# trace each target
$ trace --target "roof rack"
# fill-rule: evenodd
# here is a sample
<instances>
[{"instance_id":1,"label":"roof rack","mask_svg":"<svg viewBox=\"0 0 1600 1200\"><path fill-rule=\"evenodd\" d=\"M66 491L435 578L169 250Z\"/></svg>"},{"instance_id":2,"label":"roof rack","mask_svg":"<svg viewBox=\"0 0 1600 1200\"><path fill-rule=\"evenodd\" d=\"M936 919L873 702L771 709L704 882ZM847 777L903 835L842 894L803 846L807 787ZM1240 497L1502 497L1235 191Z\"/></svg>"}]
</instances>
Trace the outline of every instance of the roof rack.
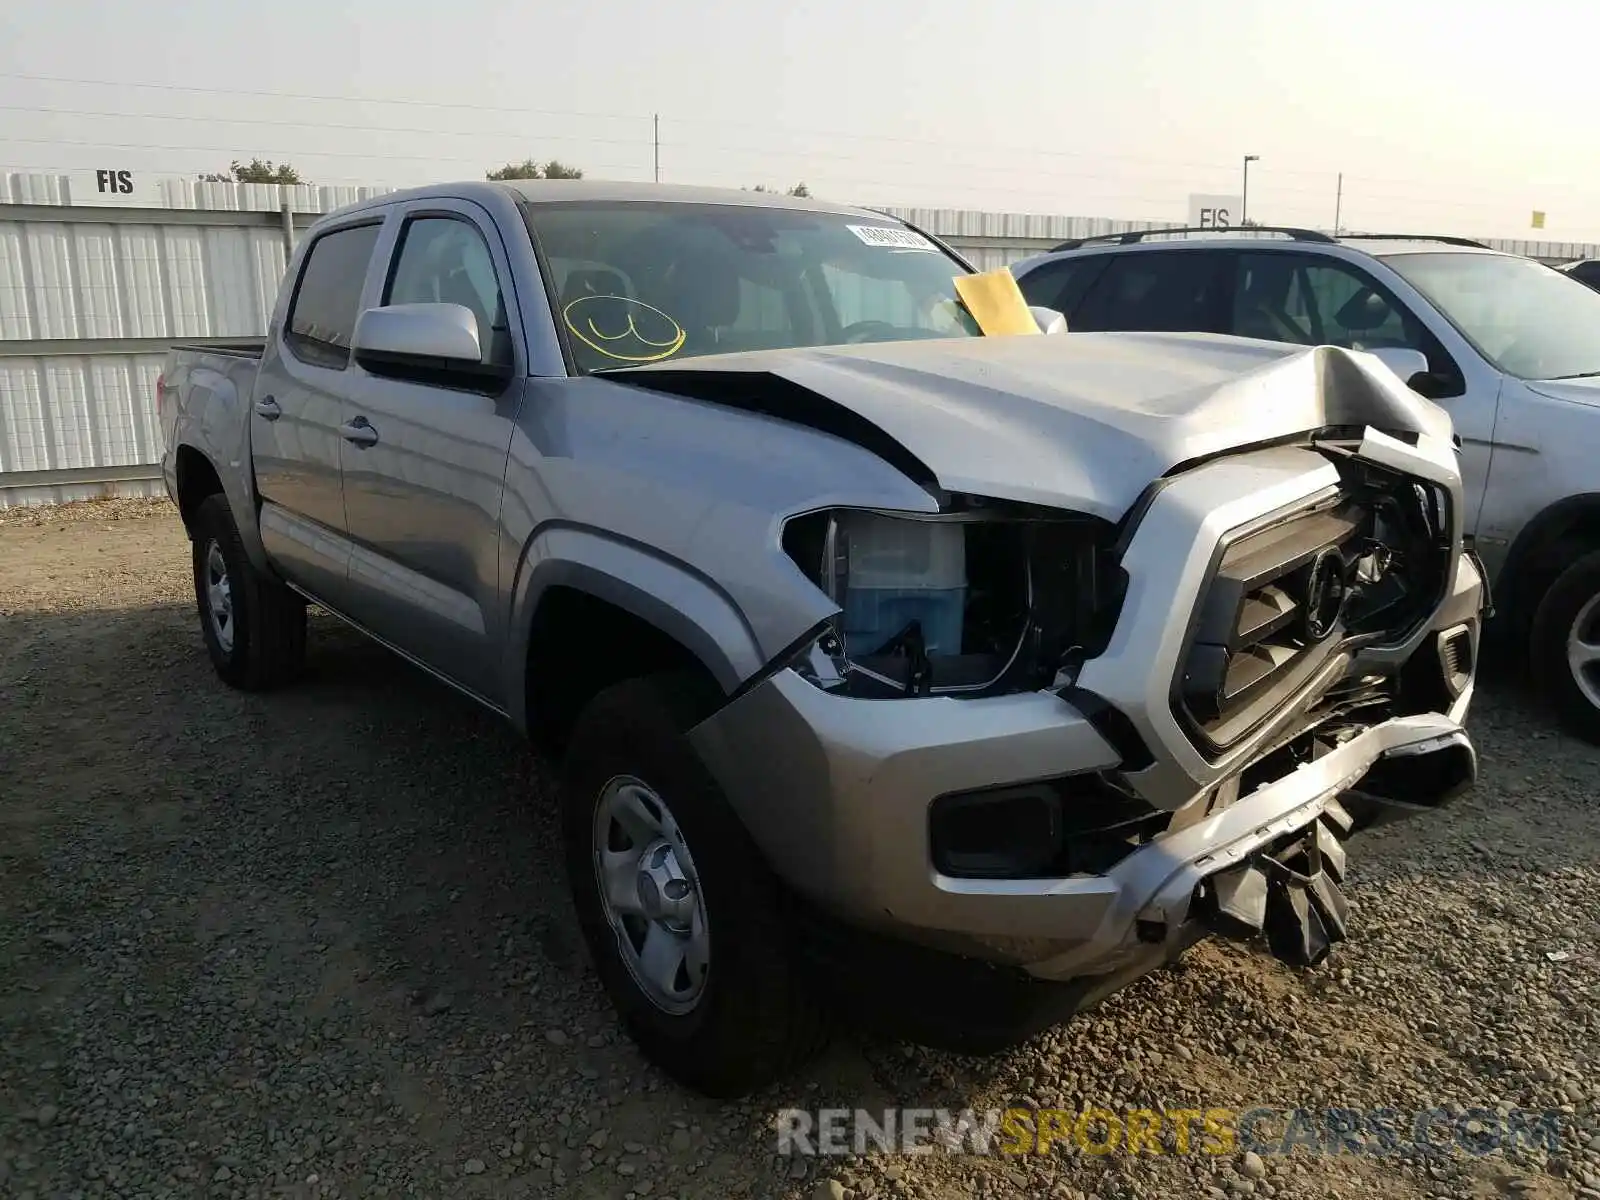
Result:
<instances>
[{"instance_id":1,"label":"roof rack","mask_svg":"<svg viewBox=\"0 0 1600 1200\"><path fill-rule=\"evenodd\" d=\"M1192 227L1158 228L1099 235L1065 241L1052 248L1051 253L1076 249L1088 244L1110 242L1126 245L1139 243L1148 236L1159 235L1202 233L1235 236L1262 233L1281 234L1297 241L1332 243L1334 238L1318 231L1295 227L1250 225L1238 227Z\"/></svg>"},{"instance_id":2,"label":"roof rack","mask_svg":"<svg viewBox=\"0 0 1600 1200\"><path fill-rule=\"evenodd\" d=\"M1378 240L1434 242L1488 250L1493 248L1480 241L1462 237L1447 235L1372 233L1341 233L1338 240L1344 241L1353 240Z\"/></svg>"}]
</instances>

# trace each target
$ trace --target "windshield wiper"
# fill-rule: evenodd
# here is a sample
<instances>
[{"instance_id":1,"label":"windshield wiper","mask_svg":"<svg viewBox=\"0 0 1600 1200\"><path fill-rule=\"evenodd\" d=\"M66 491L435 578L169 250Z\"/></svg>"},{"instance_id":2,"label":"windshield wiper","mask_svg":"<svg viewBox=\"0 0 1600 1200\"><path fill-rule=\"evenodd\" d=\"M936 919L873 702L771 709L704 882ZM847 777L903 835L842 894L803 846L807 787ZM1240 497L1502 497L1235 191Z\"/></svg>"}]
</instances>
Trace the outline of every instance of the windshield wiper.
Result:
<instances>
[{"instance_id":1,"label":"windshield wiper","mask_svg":"<svg viewBox=\"0 0 1600 1200\"><path fill-rule=\"evenodd\" d=\"M1578 379L1600 377L1600 370L1595 370L1566 375L1551 377L1551 381Z\"/></svg>"}]
</instances>

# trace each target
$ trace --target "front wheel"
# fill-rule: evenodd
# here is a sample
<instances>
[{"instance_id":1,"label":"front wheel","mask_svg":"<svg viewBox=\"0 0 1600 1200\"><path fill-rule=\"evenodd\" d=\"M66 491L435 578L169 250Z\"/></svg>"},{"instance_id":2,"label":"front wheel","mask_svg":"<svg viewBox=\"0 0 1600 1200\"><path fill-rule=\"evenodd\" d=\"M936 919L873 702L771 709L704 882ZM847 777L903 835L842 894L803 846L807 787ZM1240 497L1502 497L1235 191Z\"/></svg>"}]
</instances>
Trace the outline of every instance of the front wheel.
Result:
<instances>
[{"instance_id":1,"label":"front wheel","mask_svg":"<svg viewBox=\"0 0 1600 1200\"><path fill-rule=\"evenodd\" d=\"M1600 744L1600 551L1579 558L1558 577L1539 605L1534 618L1531 642L1531 661L1537 689L1569 732L1593 744Z\"/></svg>"},{"instance_id":2,"label":"front wheel","mask_svg":"<svg viewBox=\"0 0 1600 1200\"><path fill-rule=\"evenodd\" d=\"M302 599L274 579L264 577L249 562L228 502L221 494L209 496L198 506L192 524L193 575L197 606L206 648L218 675L231 686L245 690L266 690L286 683L298 673L304 661L306 640L306 606Z\"/></svg>"},{"instance_id":3,"label":"front wheel","mask_svg":"<svg viewBox=\"0 0 1600 1200\"><path fill-rule=\"evenodd\" d=\"M577 913L603 985L634 1041L657 1066L682 1084L715 1098L736 1098L774 1082L820 1049L824 1037L818 1011L799 974L792 929L783 917L781 889L685 736L699 711L693 678L662 676L620 683L600 694L580 717L567 753L562 780L562 817L567 869Z\"/></svg>"}]
</instances>

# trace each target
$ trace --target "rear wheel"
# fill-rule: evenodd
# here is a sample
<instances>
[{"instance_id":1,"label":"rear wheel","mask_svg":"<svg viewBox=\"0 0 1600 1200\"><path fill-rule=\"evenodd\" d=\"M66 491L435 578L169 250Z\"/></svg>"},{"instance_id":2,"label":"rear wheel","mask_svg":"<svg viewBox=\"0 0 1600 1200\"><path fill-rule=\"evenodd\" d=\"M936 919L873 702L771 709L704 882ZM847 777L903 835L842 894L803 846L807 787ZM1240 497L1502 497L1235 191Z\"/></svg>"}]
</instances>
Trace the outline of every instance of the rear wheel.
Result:
<instances>
[{"instance_id":1,"label":"rear wheel","mask_svg":"<svg viewBox=\"0 0 1600 1200\"><path fill-rule=\"evenodd\" d=\"M204 641L217 674L230 685L245 690L265 690L287 683L298 673L304 661L306 637L306 605L301 598L275 580L262 576L248 561L228 501L220 494L207 497L197 508L192 522L194 586Z\"/></svg>"},{"instance_id":2,"label":"rear wheel","mask_svg":"<svg viewBox=\"0 0 1600 1200\"><path fill-rule=\"evenodd\" d=\"M1573 563L1555 580L1536 610L1531 637L1531 662L1537 688L1568 731L1589 742L1600 745L1600 552L1592 552Z\"/></svg>"},{"instance_id":3,"label":"rear wheel","mask_svg":"<svg viewBox=\"0 0 1600 1200\"><path fill-rule=\"evenodd\" d=\"M633 1039L654 1063L680 1083L716 1098L739 1097L774 1082L821 1048L823 1037L820 1015L802 979L780 888L685 736L700 712L693 677L661 676L621 683L600 694L580 716L567 753L562 782L563 831L569 880L579 919L603 985Z\"/></svg>"}]
</instances>

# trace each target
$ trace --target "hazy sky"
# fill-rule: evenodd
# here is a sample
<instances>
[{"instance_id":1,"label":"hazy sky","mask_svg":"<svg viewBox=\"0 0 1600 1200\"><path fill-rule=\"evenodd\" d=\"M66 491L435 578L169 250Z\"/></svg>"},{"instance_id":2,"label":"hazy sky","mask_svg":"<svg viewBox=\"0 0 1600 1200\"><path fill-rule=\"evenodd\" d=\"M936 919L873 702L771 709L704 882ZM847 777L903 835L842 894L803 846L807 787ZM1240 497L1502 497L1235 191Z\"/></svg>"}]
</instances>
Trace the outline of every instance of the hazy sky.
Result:
<instances>
[{"instance_id":1,"label":"hazy sky","mask_svg":"<svg viewBox=\"0 0 1600 1200\"><path fill-rule=\"evenodd\" d=\"M701 0L544 5L487 0L275 0L270 5L159 0L14 0L0 7L0 170L63 170L112 166L186 174L225 167L232 157L290 159L312 181L402 184L473 176L510 159L559 157L598 177L649 179L653 170L651 114L659 113L664 181L783 187L803 179L818 196L863 202L1181 221L1189 192L1238 193L1242 155L1251 152L1250 215L1273 222L1332 225L1340 171L1345 227L1600 241L1600 80L1585 56L1600 34L1600 9L1565 0L1525 0L1513 7L1476 0L1128 1L1015 0L989 5L941 0L803 0L787 4ZM1549 213L1543 233L1529 229L1534 208Z\"/></svg>"}]
</instances>

